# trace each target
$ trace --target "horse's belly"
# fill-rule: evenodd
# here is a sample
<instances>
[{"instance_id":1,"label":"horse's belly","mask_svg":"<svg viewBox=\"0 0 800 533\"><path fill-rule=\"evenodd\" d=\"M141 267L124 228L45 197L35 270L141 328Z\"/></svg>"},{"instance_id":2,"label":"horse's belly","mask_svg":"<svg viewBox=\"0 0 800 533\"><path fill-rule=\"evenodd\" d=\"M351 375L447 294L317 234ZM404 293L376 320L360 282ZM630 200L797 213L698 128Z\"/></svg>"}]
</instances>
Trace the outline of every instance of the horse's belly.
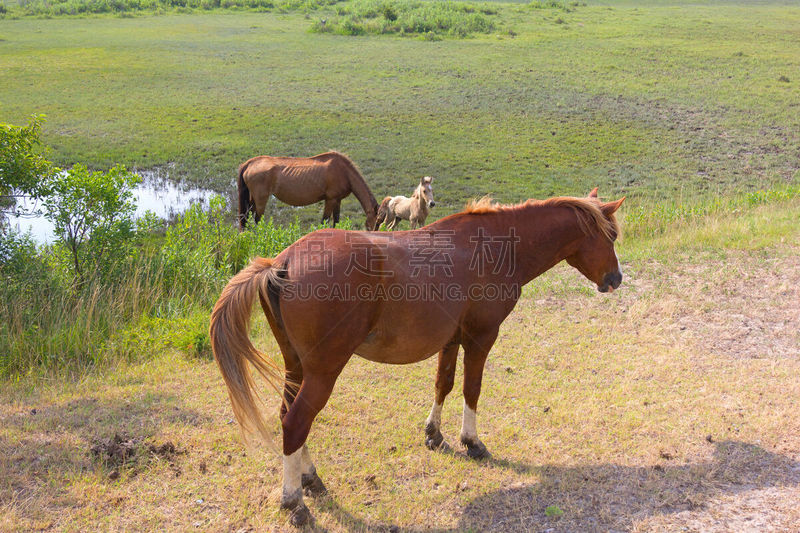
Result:
<instances>
[{"instance_id":1,"label":"horse's belly","mask_svg":"<svg viewBox=\"0 0 800 533\"><path fill-rule=\"evenodd\" d=\"M413 329L394 327L390 329L377 329L370 333L363 343L355 349L355 354L375 362L397 364L406 364L418 362L428 358L439 351L453 336L455 332L454 328L442 328L437 331L417 332L416 336Z\"/></svg>"},{"instance_id":2,"label":"horse's belly","mask_svg":"<svg viewBox=\"0 0 800 533\"><path fill-rule=\"evenodd\" d=\"M324 188L313 188L302 190L296 190L285 187L277 187L273 193L276 198L284 203L295 206L300 206L309 205L325 199L325 192Z\"/></svg>"},{"instance_id":3,"label":"horse's belly","mask_svg":"<svg viewBox=\"0 0 800 533\"><path fill-rule=\"evenodd\" d=\"M404 346L391 342L384 343L379 341L373 342L368 339L355 350L356 354L368 360L379 363L398 364L408 364L418 362L428 358L438 351L442 347L425 347L421 349L413 346Z\"/></svg>"}]
</instances>

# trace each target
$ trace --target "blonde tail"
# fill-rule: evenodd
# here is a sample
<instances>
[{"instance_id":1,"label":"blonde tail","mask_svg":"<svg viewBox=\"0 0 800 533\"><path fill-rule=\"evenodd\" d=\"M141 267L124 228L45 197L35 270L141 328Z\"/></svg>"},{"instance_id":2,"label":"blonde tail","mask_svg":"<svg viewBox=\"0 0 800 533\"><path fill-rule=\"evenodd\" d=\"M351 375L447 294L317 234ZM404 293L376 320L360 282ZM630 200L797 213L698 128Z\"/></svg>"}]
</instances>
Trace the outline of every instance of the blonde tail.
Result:
<instances>
[{"instance_id":1,"label":"blonde tail","mask_svg":"<svg viewBox=\"0 0 800 533\"><path fill-rule=\"evenodd\" d=\"M256 258L245 268L233 277L223 290L211 314L210 336L213 352L227 387L235 416L247 437L254 434L260 436L268 443L272 440L263 416L258 407L259 399L248 361L268 384L280 394L284 379L284 371L280 366L254 347L249 337L249 324L253 304L260 293L268 301L268 290L279 286L281 280L273 266L273 260L268 258Z\"/></svg>"}]
</instances>

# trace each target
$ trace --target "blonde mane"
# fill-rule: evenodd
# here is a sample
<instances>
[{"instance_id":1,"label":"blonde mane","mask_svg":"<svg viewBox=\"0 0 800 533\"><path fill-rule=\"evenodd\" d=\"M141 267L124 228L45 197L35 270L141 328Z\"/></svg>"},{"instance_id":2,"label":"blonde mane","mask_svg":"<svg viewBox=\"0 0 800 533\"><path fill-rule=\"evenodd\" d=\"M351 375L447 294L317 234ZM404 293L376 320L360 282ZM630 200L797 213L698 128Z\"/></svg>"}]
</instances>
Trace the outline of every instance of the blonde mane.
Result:
<instances>
[{"instance_id":1,"label":"blonde mane","mask_svg":"<svg viewBox=\"0 0 800 533\"><path fill-rule=\"evenodd\" d=\"M496 213L516 206L496 203L489 195L481 197L480 199L472 199L468 201L462 213L474 214Z\"/></svg>"},{"instance_id":2,"label":"blonde mane","mask_svg":"<svg viewBox=\"0 0 800 533\"><path fill-rule=\"evenodd\" d=\"M467 214L482 214L518 211L530 206L553 207L569 207L575 212L582 230L587 234L593 234L596 227L603 235L611 240L615 240L620 232L618 224L613 214L607 217L600 208L600 204L596 199L588 198L564 197L555 197L545 200L535 200L531 199L518 204L504 204L496 203L490 196L485 196L479 199L470 200L466 205L462 213Z\"/></svg>"}]
</instances>

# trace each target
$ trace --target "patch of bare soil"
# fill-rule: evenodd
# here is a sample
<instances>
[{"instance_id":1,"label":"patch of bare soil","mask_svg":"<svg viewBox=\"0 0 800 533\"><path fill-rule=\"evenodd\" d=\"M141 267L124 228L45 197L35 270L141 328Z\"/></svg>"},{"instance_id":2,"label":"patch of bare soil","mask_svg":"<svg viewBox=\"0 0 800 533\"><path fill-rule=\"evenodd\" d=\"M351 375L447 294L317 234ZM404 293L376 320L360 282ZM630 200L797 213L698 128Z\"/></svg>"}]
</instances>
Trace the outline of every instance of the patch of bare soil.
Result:
<instances>
[{"instance_id":1,"label":"patch of bare soil","mask_svg":"<svg viewBox=\"0 0 800 533\"><path fill-rule=\"evenodd\" d=\"M117 434L109 438L96 440L90 449L91 454L98 458L103 462L111 466L119 466L127 463L135 458L142 439L141 437L132 437L122 436Z\"/></svg>"},{"instance_id":2,"label":"patch of bare soil","mask_svg":"<svg viewBox=\"0 0 800 533\"><path fill-rule=\"evenodd\" d=\"M659 305L668 312L672 319L667 327L683 340L706 352L738 358L799 358L800 354L800 249L795 252L777 257L754 257L743 253L731 254L723 264L710 263L682 266L671 275L669 281L673 288L667 291Z\"/></svg>"},{"instance_id":3,"label":"patch of bare soil","mask_svg":"<svg viewBox=\"0 0 800 533\"><path fill-rule=\"evenodd\" d=\"M170 467L177 477L181 474L181 470L175 462L176 456L186 454L186 450L179 450L170 440L161 444L146 443L144 437L121 435L117 433L109 438L95 439L90 449L91 454L102 461L105 465L114 468L108 476L112 479L119 477L119 467L126 466L133 466L141 462L156 458L168 461Z\"/></svg>"}]
</instances>

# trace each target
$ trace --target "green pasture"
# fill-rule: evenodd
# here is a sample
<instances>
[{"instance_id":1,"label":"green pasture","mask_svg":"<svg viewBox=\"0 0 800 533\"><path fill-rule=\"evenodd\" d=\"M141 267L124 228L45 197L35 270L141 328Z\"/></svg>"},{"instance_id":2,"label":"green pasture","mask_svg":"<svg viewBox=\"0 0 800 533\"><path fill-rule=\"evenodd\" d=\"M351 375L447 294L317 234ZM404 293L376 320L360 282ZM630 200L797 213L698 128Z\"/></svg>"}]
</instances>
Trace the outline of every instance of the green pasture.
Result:
<instances>
[{"instance_id":1,"label":"green pasture","mask_svg":"<svg viewBox=\"0 0 800 533\"><path fill-rule=\"evenodd\" d=\"M61 18L16 17L12 8L0 22L0 119L22 125L33 112L47 114L43 137L58 164L82 162L98 168L120 163L139 169L170 165L173 175L224 192L231 192L237 164L256 154L310 155L333 148L348 153L360 166L376 196L408 193L421 175L435 176L436 217L458 210L468 198L489 193L504 202L560 194L583 194L597 184L605 196L627 195L634 202L652 203L666 197L691 201L699 194L725 195L798 180L800 142L800 6L759 3L608 2L566 10L497 3L496 31L467 38L427 41L420 38L375 35L351 37L309 31L318 20L334 17L333 11L275 13L218 11L160 16ZM317 206L301 210L302 217L318 218ZM351 197L344 212L355 216L359 207Z\"/></svg>"},{"instance_id":2,"label":"green pasture","mask_svg":"<svg viewBox=\"0 0 800 533\"><path fill-rule=\"evenodd\" d=\"M306 0L66 0L0 0L0 122L22 125L34 114L47 114L41 136L56 164L106 170L117 163L135 169L165 168L171 176L232 196L237 164L257 154L303 156L333 149L348 153L361 168L376 197L410 192L422 175L433 175L436 204L429 221L459 210L468 199L488 194L505 203L560 194L583 195L597 185L603 198L629 197L618 213L624 232L616 247L625 278L619 292L602 294L570 267L561 265L526 286L487 361L477 427L495 459L471 462L459 444L461 371L443 412L443 431L454 450L434 453L424 449L423 426L433 395L435 357L417 366L375 365L353 357L311 431L310 447L330 494L308 503L321 531L800 531L800 424L797 413L800 336L800 7L794 2L635 0L473 4L491 22L461 39L462 15L453 15L454 29L381 35L420 14L394 11L414 0ZM274 255L318 223L321 205L274 211L275 218L241 234L232 224L232 208L217 197L207 209L197 204L170 224L148 217L115 241L92 235L100 244L121 243L111 262L84 253L88 275L75 277L64 242L43 246L10 231L0 242L0 531L288 531L288 515L280 510L280 458L265 449L245 449L208 341L208 317L222 286L254 255ZM109 14L49 17L50 6L119 5ZM277 359L278 347L262 317L253 320L253 343ZM342 227L361 227L363 215L353 197L345 202ZM128 442L131 454L120 459L108 451L113 441ZM437 2L425 24L449 8ZM383 18L364 15L377 5ZM362 27L367 35L339 35Z\"/></svg>"}]
</instances>

